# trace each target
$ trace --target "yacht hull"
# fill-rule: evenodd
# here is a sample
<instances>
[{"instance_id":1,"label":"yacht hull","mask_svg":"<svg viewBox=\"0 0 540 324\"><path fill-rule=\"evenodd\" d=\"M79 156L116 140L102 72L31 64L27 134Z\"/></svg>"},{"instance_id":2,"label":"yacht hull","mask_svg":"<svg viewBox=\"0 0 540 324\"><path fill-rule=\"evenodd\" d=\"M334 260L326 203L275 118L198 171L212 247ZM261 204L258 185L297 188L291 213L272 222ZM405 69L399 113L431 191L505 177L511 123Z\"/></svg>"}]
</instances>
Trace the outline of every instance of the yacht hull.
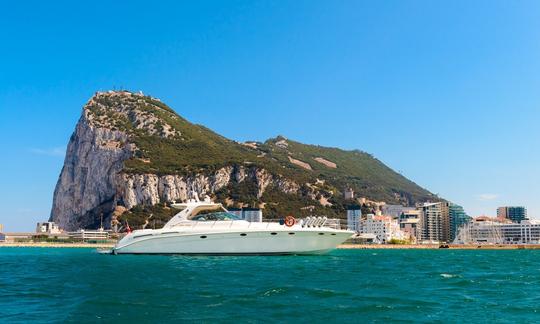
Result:
<instances>
[{"instance_id":1,"label":"yacht hull","mask_svg":"<svg viewBox=\"0 0 540 324\"><path fill-rule=\"evenodd\" d=\"M316 230L312 231L253 231L249 232L183 233L156 233L136 236L126 242L120 242L112 251L116 254L179 254L202 255L276 255L299 254L323 254L335 248L350 237L352 233L348 231L332 230Z\"/></svg>"}]
</instances>

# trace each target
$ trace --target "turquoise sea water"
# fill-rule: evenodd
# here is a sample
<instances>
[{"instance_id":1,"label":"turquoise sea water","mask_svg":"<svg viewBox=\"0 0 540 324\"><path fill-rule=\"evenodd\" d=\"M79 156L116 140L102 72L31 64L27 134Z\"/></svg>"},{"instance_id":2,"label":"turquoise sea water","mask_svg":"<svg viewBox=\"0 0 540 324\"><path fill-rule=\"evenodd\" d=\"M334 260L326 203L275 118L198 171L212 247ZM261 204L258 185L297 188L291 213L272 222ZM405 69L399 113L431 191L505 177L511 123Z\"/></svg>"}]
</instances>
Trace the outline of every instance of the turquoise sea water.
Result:
<instances>
[{"instance_id":1,"label":"turquoise sea water","mask_svg":"<svg viewBox=\"0 0 540 324\"><path fill-rule=\"evenodd\" d=\"M217 257L157 256L118 256L100 255L89 249L0 248L0 322L153 322L192 321L265 322L269 321L288 322L398 321L413 322L540 322L540 251L522 250L501 251L415 250L337 250L325 256Z\"/></svg>"}]
</instances>

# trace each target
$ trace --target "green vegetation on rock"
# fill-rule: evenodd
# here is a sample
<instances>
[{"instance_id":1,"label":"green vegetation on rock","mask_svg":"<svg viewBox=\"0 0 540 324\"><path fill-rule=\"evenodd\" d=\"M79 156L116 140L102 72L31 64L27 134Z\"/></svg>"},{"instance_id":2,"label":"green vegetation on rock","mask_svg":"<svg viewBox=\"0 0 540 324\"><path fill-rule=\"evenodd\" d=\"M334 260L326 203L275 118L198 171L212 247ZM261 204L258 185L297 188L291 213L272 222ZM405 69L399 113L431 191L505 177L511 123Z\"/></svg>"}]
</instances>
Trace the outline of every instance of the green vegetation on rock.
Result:
<instances>
[{"instance_id":1,"label":"green vegetation on rock","mask_svg":"<svg viewBox=\"0 0 540 324\"><path fill-rule=\"evenodd\" d=\"M124 172L135 174L179 175L211 174L224 167L244 167L250 170L264 170L273 177L294 182L299 189L292 193L287 193L273 185L267 187L261 197L257 197L257 183L251 178L243 182L232 182L213 193L215 199L233 206L264 206L265 217L274 218L289 214L298 215L316 214L344 218L346 206L356 202L343 200L343 190L348 187L352 188L358 197L365 197L371 200L408 205L421 201L438 199L437 197L391 169L369 154L358 150L348 151L336 148L302 144L280 136L263 142L239 143L228 139L203 126L191 123L179 116L169 107L155 98L124 92L126 95L97 95L86 107L94 125L124 132L129 136L129 142L135 145L132 157L124 162ZM164 205L153 207L143 206L134 208L124 216L142 225L149 213L153 213L154 221L161 224L173 214Z\"/></svg>"}]
</instances>

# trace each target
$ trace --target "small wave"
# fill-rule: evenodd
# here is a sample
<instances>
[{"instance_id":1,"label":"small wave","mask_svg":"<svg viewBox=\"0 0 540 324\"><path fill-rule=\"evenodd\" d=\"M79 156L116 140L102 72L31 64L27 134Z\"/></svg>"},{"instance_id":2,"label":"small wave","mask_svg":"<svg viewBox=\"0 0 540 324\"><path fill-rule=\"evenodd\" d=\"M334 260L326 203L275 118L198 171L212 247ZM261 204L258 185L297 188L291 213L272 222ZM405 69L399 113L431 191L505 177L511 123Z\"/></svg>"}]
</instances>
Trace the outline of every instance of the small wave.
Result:
<instances>
[{"instance_id":1,"label":"small wave","mask_svg":"<svg viewBox=\"0 0 540 324\"><path fill-rule=\"evenodd\" d=\"M262 293L262 296L266 297L278 294L281 294L287 291L287 289L285 288L272 288L274 289L270 289Z\"/></svg>"},{"instance_id":2,"label":"small wave","mask_svg":"<svg viewBox=\"0 0 540 324\"><path fill-rule=\"evenodd\" d=\"M445 278L454 278L458 277L458 275L452 274L443 273L439 275L442 277Z\"/></svg>"}]
</instances>

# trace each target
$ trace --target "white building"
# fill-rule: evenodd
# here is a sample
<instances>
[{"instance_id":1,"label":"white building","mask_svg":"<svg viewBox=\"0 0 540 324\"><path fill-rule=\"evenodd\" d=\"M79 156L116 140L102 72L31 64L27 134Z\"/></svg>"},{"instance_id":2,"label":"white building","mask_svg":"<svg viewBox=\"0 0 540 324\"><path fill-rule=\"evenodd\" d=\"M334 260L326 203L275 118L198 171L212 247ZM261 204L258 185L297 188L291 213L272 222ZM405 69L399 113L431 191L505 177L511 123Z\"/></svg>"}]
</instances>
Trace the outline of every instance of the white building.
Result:
<instances>
[{"instance_id":1,"label":"white building","mask_svg":"<svg viewBox=\"0 0 540 324\"><path fill-rule=\"evenodd\" d=\"M347 211L347 229L352 231L359 232L360 232L360 226L359 228L360 221L361 215L362 217L361 207L359 206L350 206Z\"/></svg>"},{"instance_id":2,"label":"white building","mask_svg":"<svg viewBox=\"0 0 540 324\"><path fill-rule=\"evenodd\" d=\"M108 240L110 234L102 229L96 230L82 230L82 229L75 232L69 232L68 234L69 238L84 241L101 241Z\"/></svg>"},{"instance_id":3,"label":"white building","mask_svg":"<svg viewBox=\"0 0 540 324\"><path fill-rule=\"evenodd\" d=\"M472 222L464 225L459 229L458 234L454 242L458 244L540 244L540 222L532 220L521 221L521 223L514 223L502 221L499 219L488 219L482 217Z\"/></svg>"},{"instance_id":4,"label":"white building","mask_svg":"<svg viewBox=\"0 0 540 324\"><path fill-rule=\"evenodd\" d=\"M39 222L41 223L37 223L36 229L36 233L41 234L59 234L62 232L58 225L56 223L52 222Z\"/></svg>"},{"instance_id":5,"label":"white building","mask_svg":"<svg viewBox=\"0 0 540 324\"><path fill-rule=\"evenodd\" d=\"M373 237L373 243L383 244L387 243L393 239L402 240L406 239L406 235L400 230L397 220L393 220L390 216L376 216L372 214L368 214L366 217L360 220L360 237L366 237L370 236Z\"/></svg>"}]
</instances>

